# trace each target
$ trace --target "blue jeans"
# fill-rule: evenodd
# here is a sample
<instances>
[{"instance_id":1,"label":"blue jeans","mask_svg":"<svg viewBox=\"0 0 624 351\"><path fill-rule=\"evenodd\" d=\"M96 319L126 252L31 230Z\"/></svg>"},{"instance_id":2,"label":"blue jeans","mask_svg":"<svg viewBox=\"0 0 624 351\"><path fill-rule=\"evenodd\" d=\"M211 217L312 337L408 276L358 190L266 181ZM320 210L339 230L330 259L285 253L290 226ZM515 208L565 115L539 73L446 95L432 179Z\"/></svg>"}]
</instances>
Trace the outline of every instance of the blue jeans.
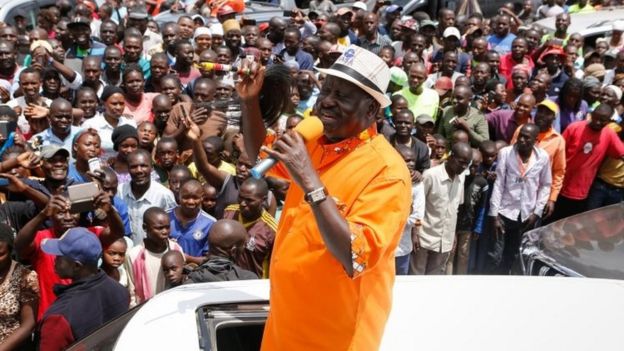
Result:
<instances>
[{"instance_id":1,"label":"blue jeans","mask_svg":"<svg viewBox=\"0 0 624 351\"><path fill-rule=\"evenodd\" d=\"M396 258L395 259L396 275L407 275L408 273L410 258L410 254L406 254L408 255L394 257Z\"/></svg>"},{"instance_id":2,"label":"blue jeans","mask_svg":"<svg viewBox=\"0 0 624 351\"><path fill-rule=\"evenodd\" d=\"M590 210L614 204L624 201L624 189L615 187L609 184L598 178L596 178L592 185L588 196L587 205L587 210Z\"/></svg>"}]
</instances>

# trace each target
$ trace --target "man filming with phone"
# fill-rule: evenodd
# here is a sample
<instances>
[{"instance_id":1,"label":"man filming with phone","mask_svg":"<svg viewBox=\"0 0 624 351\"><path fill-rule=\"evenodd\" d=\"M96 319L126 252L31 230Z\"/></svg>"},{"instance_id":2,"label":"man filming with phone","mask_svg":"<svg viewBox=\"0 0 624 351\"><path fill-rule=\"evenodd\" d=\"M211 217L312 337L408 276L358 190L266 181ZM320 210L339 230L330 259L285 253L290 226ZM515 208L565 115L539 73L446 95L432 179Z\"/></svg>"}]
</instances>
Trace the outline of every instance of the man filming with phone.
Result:
<instances>
[{"instance_id":1,"label":"man filming with phone","mask_svg":"<svg viewBox=\"0 0 624 351\"><path fill-rule=\"evenodd\" d=\"M70 284L70 281L61 279L54 270L54 264L55 256L44 253L41 248L42 242L47 239L59 238L68 230L80 225L81 217L81 212L72 212L72 203L66 194L56 194L51 196L46 207L25 225L18 233L15 239L15 248L20 258L28 260L38 275L41 299L38 308L38 320L42 316L44 311L57 299L52 288L57 284ZM121 219L112 205L111 197L100 189L96 196L90 200L95 213L99 213L100 218L93 221L88 229L99 237L102 246L106 247L116 240L122 237L124 233L124 227ZM48 220L51 224L50 228L40 229Z\"/></svg>"}]
</instances>

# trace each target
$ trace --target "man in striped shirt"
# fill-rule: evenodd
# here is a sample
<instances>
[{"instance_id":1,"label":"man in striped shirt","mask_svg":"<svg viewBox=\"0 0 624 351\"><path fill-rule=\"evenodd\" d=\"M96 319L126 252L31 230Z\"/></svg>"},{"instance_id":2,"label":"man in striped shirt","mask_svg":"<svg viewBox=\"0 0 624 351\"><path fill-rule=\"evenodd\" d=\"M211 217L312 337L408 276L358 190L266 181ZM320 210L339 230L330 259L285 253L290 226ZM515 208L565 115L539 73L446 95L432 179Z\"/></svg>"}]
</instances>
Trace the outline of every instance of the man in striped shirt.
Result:
<instances>
[{"instance_id":1,"label":"man in striped shirt","mask_svg":"<svg viewBox=\"0 0 624 351\"><path fill-rule=\"evenodd\" d=\"M249 237L245 247L244 253L239 257L237 264L244 269L250 270L260 277L267 278L269 272L268 267L273 246L277 227L276 220L263 207L268 194L268 188L267 183L263 180L249 178L243 182L239 189L239 193L238 204L234 204L226 207L223 218L236 220L243 224L248 233Z\"/></svg>"}]
</instances>

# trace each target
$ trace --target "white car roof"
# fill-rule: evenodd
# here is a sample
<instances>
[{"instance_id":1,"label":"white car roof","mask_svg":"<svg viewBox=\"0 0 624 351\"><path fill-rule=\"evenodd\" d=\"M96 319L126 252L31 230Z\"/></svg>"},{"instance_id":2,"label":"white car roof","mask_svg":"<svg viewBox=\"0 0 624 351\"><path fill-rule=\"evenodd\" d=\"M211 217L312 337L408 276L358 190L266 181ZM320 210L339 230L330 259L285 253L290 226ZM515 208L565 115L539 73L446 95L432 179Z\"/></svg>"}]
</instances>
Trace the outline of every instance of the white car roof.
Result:
<instances>
[{"instance_id":1,"label":"white car roof","mask_svg":"<svg viewBox=\"0 0 624 351\"><path fill-rule=\"evenodd\" d=\"M611 32L613 21L624 19L624 9L620 8L621 9L609 9L588 13L579 13L571 15L571 22L567 32L570 34L578 32L584 36L590 36L597 34ZM534 22L533 24L551 33L555 31L555 23L556 17L550 17Z\"/></svg>"},{"instance_id":2,"label":"white car roof","mask_svg":"<svg viewBox=\"0 0 624 351\"><path fill-rule=\"evenodd\" d=\"M581 278L484 276L412 276L398 278L394 288L393 307L385 332L380 350L488 350L503 349L507 351L522 350L609 350L622 349L620 327L624 311L624 281ZM270 284L265 280L187 285L161 293L145 304L130 321L118 340L116 350L154 349L199 350L196 311L199 307L211 304L268 301Z\"/></svg>"}]
</instances>

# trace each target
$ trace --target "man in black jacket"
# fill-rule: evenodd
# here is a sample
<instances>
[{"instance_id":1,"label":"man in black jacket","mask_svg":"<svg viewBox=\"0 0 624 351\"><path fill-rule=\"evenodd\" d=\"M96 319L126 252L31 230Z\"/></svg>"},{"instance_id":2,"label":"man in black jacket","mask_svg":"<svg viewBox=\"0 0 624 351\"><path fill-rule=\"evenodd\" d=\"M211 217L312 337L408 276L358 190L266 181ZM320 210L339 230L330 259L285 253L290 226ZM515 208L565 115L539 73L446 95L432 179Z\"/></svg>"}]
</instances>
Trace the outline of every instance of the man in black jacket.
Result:
<instances>
[{"instance_id":1,"label":"man in black jacket","mask_svg":"<svg viewBox=\"0 0 624 351\"><path fill-rule=\"evenodd\" d=\"M222 281L239 280L258 279L258 276L252 272L241 268L234 263L238 257L243 253L248 234L242 224L236 221L227 219L216 221L211 227L208 238L209 243L208 260L192 272L189 275L185 283L192 283Z\"/></svg>"},{"instance_id":2,"label":"man in black jacket","mask_svg":"<svg viewBox=\"0 0 624 351\"><path fill-rule=\"evenodd\" d=\"M58 298L44 314L37 330L38 341L40 350L59 350L64 349L76 341L86 336L109 321L127 312L130 300L128 291L117 282L108 277L104 272L98 269L98 261L102 253L102 247L97 236L81 226L68 230L60 239L49 239L42 243L43 252L56 256L55 269L58 275L64 279L72 279L72 284L55 286L55 292Z\"/></svg>"}]
</instances>

